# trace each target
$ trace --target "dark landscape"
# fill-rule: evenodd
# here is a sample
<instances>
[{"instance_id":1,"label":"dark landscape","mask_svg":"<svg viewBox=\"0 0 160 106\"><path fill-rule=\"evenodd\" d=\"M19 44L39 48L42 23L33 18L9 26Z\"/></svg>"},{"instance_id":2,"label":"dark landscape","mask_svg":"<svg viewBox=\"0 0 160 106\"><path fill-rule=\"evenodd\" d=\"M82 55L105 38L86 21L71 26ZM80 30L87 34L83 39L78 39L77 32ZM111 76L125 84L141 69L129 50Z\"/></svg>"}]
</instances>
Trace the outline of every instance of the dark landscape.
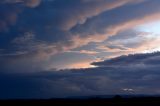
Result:
<instances>
[{"instance_id":1,"label":"dark landscape","mask_svg":"<svg viewBox=\"0 0 160 106\"><path fill-rule=\"evenodd\" d=\"M132 97L126 98L116 95L118 96L116 96L112 98L101 98L97 97L85 99L81 98L73 99L72 98L66 99L27 99L11 100L0 100L0 104L3 105L19 105L24 106L35 105L52 106L58 106L63 105L72 106L70 105L77 106L77 105L84 106L101 106L105 105L110 106L137 106L135 105L142 106L159 106L160 104L160 97Z\"/></svg>"}]
</instances>

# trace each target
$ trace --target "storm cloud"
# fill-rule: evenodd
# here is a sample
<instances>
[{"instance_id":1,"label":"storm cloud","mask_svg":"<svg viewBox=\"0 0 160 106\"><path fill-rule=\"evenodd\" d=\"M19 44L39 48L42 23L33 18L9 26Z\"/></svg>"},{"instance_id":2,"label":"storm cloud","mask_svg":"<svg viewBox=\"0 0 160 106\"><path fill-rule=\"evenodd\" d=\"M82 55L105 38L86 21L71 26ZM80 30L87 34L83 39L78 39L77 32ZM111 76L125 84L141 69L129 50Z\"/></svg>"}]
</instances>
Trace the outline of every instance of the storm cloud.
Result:
<instances>
[{"instance_id":1,"label":"storm cloud","mask_svg":"<svg viewBox=\"0 0 160 106\"><path fill-rule=\"evenodd\" d=\"M123 56L100 62L93 63L93 64L99 66L95 68L77 69L67 69L59 71L52 70L48 71L43 71L34 73L22 74L11 74L1 73L0 82L1 87L0 90L1 95L0 98L38 98L59 98L79 96L103 95L107 95L112 94L112 95L121 94L149 94L149 95L154 94L160 94L159 88L160 88L158 80L160 79L159 65L160 57L160 52L155 53L141 54L137 54L133 55Z\"/></svg>"}]
</instances>

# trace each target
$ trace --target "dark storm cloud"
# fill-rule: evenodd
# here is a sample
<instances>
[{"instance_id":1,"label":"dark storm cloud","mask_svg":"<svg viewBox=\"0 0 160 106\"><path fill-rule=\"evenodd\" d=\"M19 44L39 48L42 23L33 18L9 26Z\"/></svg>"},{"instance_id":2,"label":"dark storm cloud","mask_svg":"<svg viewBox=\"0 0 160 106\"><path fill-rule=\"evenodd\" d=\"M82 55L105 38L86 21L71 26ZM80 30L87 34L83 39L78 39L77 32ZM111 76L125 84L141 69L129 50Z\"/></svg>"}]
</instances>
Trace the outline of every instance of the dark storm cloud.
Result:
<instances>
[{"instance_id":1,"label":"dark storm cloud","mask_svg":"<svg viewBox=\"0 0 160 106\"><path fill-rule=\"evenodd\" d=\"M99 67L95 67L97 68L75 69L64 70L58 71L52 70L44 72L43 71L34 73L22 74L17 74L13 73L11 74L1 73L0 82L1 87L0 90L1 95L0 98L4 99L9 98L44 98L61 97L84 96L90 95L121 94L160 94L159 88L160 88L158 80L160 80L159 63L160 58L160 54L158 51L157 53L139 54L124 56L119 57L101 62L93 63Z\"/></svg>"},{"instance_id":2,"label":"dark storm cloud","mask_svg":"<svg viewBox=\"0 0 160 106\"><path fill-rule=\"evenodd\" d=\"M102 62L92 63L94 65L101 66L105 65L103 66L113 66L111 65L116 66L122 66L122 67L126 65L128 66L129 65L134 65L132 66L137 65L143 66L150 65L159 65L159 61L160 53L158 52L154 53L142 54L128 55L129 56L124 55L119 57L108 60Z\"/></svg>"}]
</instances>

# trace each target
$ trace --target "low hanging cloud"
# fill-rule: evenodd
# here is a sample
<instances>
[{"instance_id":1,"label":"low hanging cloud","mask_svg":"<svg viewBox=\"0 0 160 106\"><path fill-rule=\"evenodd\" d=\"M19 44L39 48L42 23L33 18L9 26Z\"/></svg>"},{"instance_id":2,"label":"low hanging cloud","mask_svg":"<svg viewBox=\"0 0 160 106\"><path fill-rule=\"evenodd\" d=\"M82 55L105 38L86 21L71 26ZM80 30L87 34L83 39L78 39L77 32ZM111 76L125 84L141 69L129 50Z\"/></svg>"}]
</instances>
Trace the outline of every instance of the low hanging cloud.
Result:
<instances>
[{"instance_id":1,"label":"low hanging cloud","mask_svg":"<svg viewBox=\"0 0 160 106\"><path fill-rule=\"evenodd\" d=\"M91 63L94 65L99 66L103 66L103 65L107 67L108 66L115 66L115 67L117 66L122 67L120 66L125 67L126 67L125 65L129 66L131 65L135 66L134 65L144 66L148 65L153 66L151 65L159 66L159 57L160 53L158 52L154 52L156 53L139 54L131 55L126 56L128 55L125 55L115 58L108 60L104 60L106 61Z\"/></svg>"},{"instance_id":2,"label":"low hanging cloud","mask_svg":"<svg viewBox=\"0 0 160 106\"><path fill-rule=\"evenodd\" d=\"M138 54L118 57L100 62L93 63L93 65L99 66L94 68L76 69L67 69L59 71L49 70L51 71L44 71L33 73L24 74L22 73L0 73L0 86L1 84L0 93L1 93L0 98L5 99L16 98L14 99L21 98L59 98L81 96L104 95L128 94L144 94L149 95L156 94L160 94L160 88L159 84L160 76L159 68L160 64L160 52L153 53L143 54Z\"/></svg>"}]
</instances>

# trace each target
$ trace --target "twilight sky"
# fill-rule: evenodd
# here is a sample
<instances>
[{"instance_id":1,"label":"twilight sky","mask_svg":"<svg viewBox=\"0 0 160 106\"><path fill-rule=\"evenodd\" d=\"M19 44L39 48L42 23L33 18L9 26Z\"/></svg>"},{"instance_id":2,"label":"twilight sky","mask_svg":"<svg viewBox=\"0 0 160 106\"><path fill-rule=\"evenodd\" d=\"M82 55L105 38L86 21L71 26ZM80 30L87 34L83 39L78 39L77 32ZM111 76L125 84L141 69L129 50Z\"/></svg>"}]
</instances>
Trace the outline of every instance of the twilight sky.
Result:
<instances>
[{"instance_id":1,"label":"twilight sky","mask_svg":"<svg viewBox=\"0 0 160 106\"><path fill-rule=\"evenodd\" d=\"M160 41L160 0L0 0L0 95L0 99L17 98L43 98L60 97L81 96L96 95L119 94L160 94L160 86L157 81L160 80L160 73L158 69L160 68Z\"/></svg>"}]
</instances>

